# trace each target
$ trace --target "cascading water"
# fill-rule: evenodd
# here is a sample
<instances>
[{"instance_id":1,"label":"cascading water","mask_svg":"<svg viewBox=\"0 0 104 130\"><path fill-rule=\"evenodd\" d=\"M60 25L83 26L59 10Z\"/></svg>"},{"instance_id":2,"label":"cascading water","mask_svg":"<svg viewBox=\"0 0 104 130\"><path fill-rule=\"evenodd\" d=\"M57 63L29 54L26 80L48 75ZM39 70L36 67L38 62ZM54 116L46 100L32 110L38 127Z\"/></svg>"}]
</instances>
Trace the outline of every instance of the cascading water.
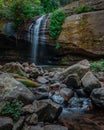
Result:
<instances>
[{"instance_id":1,"label":"cascading water","mask_svg":"<svg viewBox=\"0 0 104 130\"><path fill-rule=\"evenodd\" d=\"M42 16L36 20L36 22L31 24L29 27L29 29L28 38L32 45L32 63L33 61L36 65L37 63L37 59L45 54L43 54L44 52L44 46L47 41L46 35L47 27L46 29L48 18L50 17L48 15L44 15ZM39 57L38 55L39 51L40 52L41 52ZM41 46L39 46L40 44ZM41 48L42 47L42 50Z\"/></svg>"}]
</instances>

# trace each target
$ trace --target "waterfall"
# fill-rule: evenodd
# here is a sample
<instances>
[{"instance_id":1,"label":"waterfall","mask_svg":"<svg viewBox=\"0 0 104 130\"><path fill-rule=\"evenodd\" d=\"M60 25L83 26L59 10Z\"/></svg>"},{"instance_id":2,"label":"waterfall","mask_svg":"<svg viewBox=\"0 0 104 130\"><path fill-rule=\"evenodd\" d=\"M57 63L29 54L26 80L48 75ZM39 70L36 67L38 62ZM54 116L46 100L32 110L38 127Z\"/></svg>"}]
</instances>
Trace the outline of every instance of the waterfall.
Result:
<instances>
[{"instance_id":1,"label":"waterfall","mask_svg":"<svg viewBox=\"0 0 104 130\"><path fill-rule=\"evenodd\" d=\"M38 52L39 54L41 50L41 52L40 56L43 55L44 51L44 49L43 44L44 46L47 41L46 34L47 28L46 27L49 16L48 15L44 15L42 16L35 21L35 23L32 23L29 27L28 32L29 30L28 37L28 38L32 45L32 53L31 51L32 55L31 53L32 57L32 63L33 61L36 65L37 63L37 59L40 58L42 58L38 56ZM41 45L43 46L39 46L40 45ZM42 47L42 49L40 48Z\"/></svg>"}]
</instances>

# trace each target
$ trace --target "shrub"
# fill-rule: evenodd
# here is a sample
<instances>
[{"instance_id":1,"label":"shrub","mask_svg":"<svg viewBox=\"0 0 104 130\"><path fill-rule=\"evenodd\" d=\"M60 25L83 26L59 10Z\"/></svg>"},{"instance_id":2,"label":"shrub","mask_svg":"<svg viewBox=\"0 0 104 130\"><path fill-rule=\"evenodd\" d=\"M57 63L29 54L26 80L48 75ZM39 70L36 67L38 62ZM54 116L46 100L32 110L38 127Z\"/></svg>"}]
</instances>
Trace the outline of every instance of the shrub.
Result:
<instances>
[{"instance_id":1,"label":"shrub","mask_svg":"<svg viewBox=\"0 0 104 130\"><path fill-rule=\"evenodd\" d=\"M6 101L4 108L3 106L3 108L1 114L2 112L2 115L6 116L10 116L15 120L20 119L18 118L22 115L20 114L23 114L22 108L23 104L21 101L14 99L16 100L10 101L12 102Z\"/></svg>"},{"instance_id":2,"label":"shrub","mask_svg":"<svg viewBox=\"0 0 104 130\"><path fill-rule=\"evenodd\" d=\"M49 33L52 38L56 40L57 40L59 36L62 29L62 25L66 17L65 12L61 10L57 10L56 12L55 10L51 16L50 21Z\"/></svg>"},{"instance_id":3,"label":"shrub","mask_svg":"<svg viewBox=\"0 0 104 130\"><path fill-rule=\"evenodd\" d=\"M92 7L84 5L80 6L79 7L75 9L75 13L78 14L85 12L90 12L95 10L92 8Z\"/></svg>"},{"instance_id":4,"label":"shrub","mask_svg":"<svg viewBox=\"0 0 104 130\"><path fill-rule=\"evenodd\" d=\"M100 71L104 71L104 60L99 60L101 61L98 61L91 63L91 70L96 72Z\"/></svg>"},{"instance_id":5,"label":"shrub","mask_svg":"<svg viewBox=\"0 0 104 130\"><path fill-rule=\"evenodd\" d=\"M60 48L60 44L58 43L56 43L55 49L59 49Z\"/></svg>"},{"instance_id":6,"label":"shrub","mask_svg":"<svg viewBox=\"0 0 104 130\"><path fill-rule=\"evenodd\" d=\"M59 0L41 0L41 5L43 6L45 13L47 13L52 12L60 6L60 4Z\"/></svg>"},{"instance_id":7,"label":"shrub","mask_svg":"<svg viewBox=\"0 0 104 130\"><path fill-rule=\"evenodd\" d=\"M31 1L23 0L25 1L21 0L17 0L19 1L15 1L11 3L11 9L10 7L11 12L11 16L13 21L15 25L15 27L19 27L20 26L27 20L32 18L37 15L40 15L43 11L42 12L42 7L40 7L40 6L36 4L32 4L32 2Z\"/></svg>"}]
</instances>

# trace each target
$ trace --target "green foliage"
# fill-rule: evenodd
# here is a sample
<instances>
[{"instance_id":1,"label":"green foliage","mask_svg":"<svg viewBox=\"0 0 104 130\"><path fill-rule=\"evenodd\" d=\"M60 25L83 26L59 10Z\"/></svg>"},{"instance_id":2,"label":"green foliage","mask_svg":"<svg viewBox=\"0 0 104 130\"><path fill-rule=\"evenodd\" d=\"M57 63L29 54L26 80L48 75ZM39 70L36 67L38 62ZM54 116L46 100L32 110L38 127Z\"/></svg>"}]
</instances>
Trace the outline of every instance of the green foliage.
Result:
<instances>
[{"instance_id":1,"label":"green foliage","mask_svg":"<svg viewBox=\"0 0 104 130\"><path fill-rule=\"evenodd\" d=\"M45 14L46 13L52 12L60 6L60 4L59 0L41 0L41 5L43 6Z\"/></svg>"},{"instance_id":2,"label":"green foliage","mask_svg":"<svg viewBox=\"0 0 104 130\"><path fill-rule=\"evenodd\" d=\"M98 61L91 63L91 70L96 72L100 71L104 71L104 60L99 60L101 61Z\"/></svg>"},{"instance_id":3,"label":"green foliage","mask_svg":"<svg viewBox=\"0 0 104 130\"><path fill-rule=\"evenodd\" d=\"M12 20L14 23L16 27L18 27L22 25L25 21L30 19L37 15L39 15L43 12L42 7L38 7L40 6L34 3L34 6L33 3L30 1L26 0L22 1L24 0L17 0L19 1L15 1L11 3L11 8L10 9L11 13L11 17L14 18Z\"/></svg>"},{"instance_id":4,"label":"green foliage","mask_svg":"<svg viewBox=\"0 0 104 130\"><path fill-rule=\"evenodd\" d=\"M60 0L60 4L63 6L64 6L72 2L77 1L79 0Z\"/></svg>"},{"instance_id":5,"label":"green foliage","mask_svg":"<svg viewBox=\"0 0 104 130\"><path fill-rule=\"evenodd\" d=\"M20 119L18 118L22 115L20 114L23 114L22 108L23 104L21 101L14 99L16 100L10 101L12 102L6 101L6 103L2 110L2 115L6 116L10 116L15 120Z\"/></svg>"},{"instance_id":6,"label":"green foliage","mask_svg":"<svg viewBox=\"0 0 104 130\"><path fill-rule=\"evenodd\" d=\"M95 10L92 8L92 7L84 5L80 6L79 7L75 9L75 13L78 14L86 12L90 12Z\"/></svg>"},{"instance_id":7,"label":"green foliage","mask_svg":"<svg viewBox=\"0 0 104 130\"><path fill-rule=\"evenodd\" d=\"M62 58L61 62L62 64L66 64L69 63L69 59L67 57L63 57L65 58Z\"/></svg>"},{"instance_id":8,"label":"green foliage","mask_svg":"<svg viewBox=\"0 0 104 130\"><path fill-rule=\"evenodd\" d=\"M54 48L59 49L60 48L60 44L58 43L56 43L56 47Z\"/></svg>"},{"instance_id":9,"label":"green foliage","mask_svg":"<svg viewBox=\"0 0 104 130\"><path fill-rule=\"evenodd\" d=\"M61 10L56 10L58 11L54 11L50 18L50 22L49 33L52 38L56 40L57 40L59 36L62 29L62 25L66 17L65 12Z\"/></svg>"}]
</instances>

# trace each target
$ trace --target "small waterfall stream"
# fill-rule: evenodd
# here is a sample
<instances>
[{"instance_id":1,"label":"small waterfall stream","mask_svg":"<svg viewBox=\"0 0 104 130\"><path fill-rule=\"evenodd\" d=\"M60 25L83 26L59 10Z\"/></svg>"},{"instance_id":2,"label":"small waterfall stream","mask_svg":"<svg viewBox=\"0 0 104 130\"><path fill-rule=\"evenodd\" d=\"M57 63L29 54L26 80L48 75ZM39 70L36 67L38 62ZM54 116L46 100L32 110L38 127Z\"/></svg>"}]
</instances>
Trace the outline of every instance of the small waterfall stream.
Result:
<instances>
[{"instance_id":1,"label":"small waterfall stream","mask_svg":"<svg viewBox=\"0 0 104 130\"><path fill-rule=\"evenodd\" d=\"M43 54L45 50L45 44L47 41L46 33L47 31L47 22L49 18L49 15L44 15L40 17L35 21L37 22L33 23L29 26L28 32L29 30L28 37L28 38L32 45L32 53L31 51L32 59L32 63L33 61L36 65L37 63L38 58L43 57L44 54Z\"/></svg>"}]
</instances>

